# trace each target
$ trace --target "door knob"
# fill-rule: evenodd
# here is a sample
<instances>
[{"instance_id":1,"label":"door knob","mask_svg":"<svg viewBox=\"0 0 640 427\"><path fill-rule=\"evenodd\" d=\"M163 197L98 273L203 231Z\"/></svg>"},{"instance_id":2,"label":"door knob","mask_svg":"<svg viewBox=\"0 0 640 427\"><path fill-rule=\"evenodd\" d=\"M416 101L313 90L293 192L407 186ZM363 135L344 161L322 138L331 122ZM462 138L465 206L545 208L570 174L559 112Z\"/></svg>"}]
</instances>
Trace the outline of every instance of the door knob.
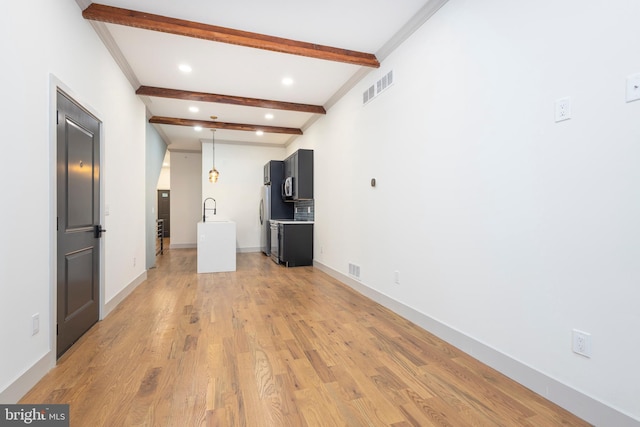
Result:
<instances>
[{"instance_id":1,"label":"door knob","mask_svg":"<svg viewBox=\"0 0 640 427\"><path fill-rule=\"evenodd\" d=\"M100 238L102 237L102 233L107 231L107 230L102 228L102 225L94 225L94 238Z\"/></svg>"}]
</instances>

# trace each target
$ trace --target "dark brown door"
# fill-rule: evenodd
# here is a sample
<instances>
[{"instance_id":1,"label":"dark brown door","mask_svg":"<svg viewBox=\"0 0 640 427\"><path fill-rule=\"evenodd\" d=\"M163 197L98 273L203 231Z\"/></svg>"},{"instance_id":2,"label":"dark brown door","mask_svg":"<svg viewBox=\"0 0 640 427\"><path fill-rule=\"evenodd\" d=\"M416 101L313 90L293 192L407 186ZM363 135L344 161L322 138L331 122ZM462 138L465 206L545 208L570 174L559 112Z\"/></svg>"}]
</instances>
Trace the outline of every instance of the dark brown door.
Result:
<instances>
[{"instance_id":1,"label":"dark brown door","mask_svg":"<svg viewBox=\"0 0 640 427\"><path fill-rule=\"evenodd\" d=\"M170 237L170 190L158 190L158 219L164 220L164 237Z\"/></svg>"},{"instance_id":2,"label":"dark brown door","mask_svg":"<svg viewBox=\"0 0 640 427\"><path fill-rule=\"evenodd\" d=\"M59 91L57 97L57 214L58 218L57 241L57 356L61 355L99 319L99 269L100 265L99 236L102 234L95 229L101 229L99 222L100 134L100 122Z\"/></svg>"}]
</instances>

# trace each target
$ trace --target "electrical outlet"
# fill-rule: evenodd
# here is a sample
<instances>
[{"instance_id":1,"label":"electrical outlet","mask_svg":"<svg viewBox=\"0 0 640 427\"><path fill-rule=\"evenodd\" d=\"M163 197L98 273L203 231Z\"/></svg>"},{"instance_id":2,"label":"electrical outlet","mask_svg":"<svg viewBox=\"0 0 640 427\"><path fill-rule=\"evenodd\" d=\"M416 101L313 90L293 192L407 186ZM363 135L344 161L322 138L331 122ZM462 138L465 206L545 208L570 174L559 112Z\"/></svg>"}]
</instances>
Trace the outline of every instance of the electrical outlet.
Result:
<instances>
[{"instance_id":1,"label":"electrical outlet","mask_svg":"<svg viewBox=\"0 0 640 427\"><path fill-rule=\"evenodd\" d=\"M555 100L555 122L559 122L571 119L571 101L569 97L566 97Z\"/></svg>"},{"instance_id":2,"label":"electrical outlet","mask_svg":"<svg viewBox=\"0 0 640 427\"><path fill-rule=\"evenodd\" d=\"M394 283L398 285L400 284L399 270L398 272L397 269L394 273Z\"/></svg>"},{"instance_id":3,"label":"electrical outlet","mask_svg":"<svg viewBox=\"0 0 640 427\"><path fill-rule=\"evenodd\" d=\"M32 316L32 335L35 335L39 333L39 313L37 313Z\"/></svg>"},{"instance_id":4,"label":"electrical outlet","mask_svg":"<svg viewBox=\"0 0 640 427\"><path fill-rule=\"evenodd\" d=\"M572 351L585 357L590 358L592 353L591 342L591 335L588 333L574 329L573 328L572 335Z\"/></svg>"},{"instance_id":5,"label":"electrical outlet","mask_svg":"<svg viewBox=\"0 0 640 427\"><path fill-rule=\"evenodd\" d=\"M137 261L135 256L134 258L133 256L133 267L136 267L136 261Z\"/></svg>"}]
</instances>

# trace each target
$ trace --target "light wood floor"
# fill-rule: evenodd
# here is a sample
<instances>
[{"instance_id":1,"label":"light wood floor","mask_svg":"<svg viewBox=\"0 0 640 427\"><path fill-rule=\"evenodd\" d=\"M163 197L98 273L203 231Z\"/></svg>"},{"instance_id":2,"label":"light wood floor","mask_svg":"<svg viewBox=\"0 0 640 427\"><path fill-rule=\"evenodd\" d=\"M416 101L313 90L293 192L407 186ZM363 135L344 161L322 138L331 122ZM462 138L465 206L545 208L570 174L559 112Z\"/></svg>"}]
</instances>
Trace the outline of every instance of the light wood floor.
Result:
<instances>
[{"instance_id":1,"label":"light wood floor","mask_svg":"<svg viewBox=\"0 0 640 427\"><path fill-rule=\"evenodd\" d=\"M23 399L22 403L70 403L71 426L398 426L586 426L584 422L352 290L312 267L285 268L277 266L261 254L239 254L236 273L196 274L196 250L171 250L161 257L158 268L149 271L148 278L108 318L94 326Z\"/></svg>"}]
</instances>

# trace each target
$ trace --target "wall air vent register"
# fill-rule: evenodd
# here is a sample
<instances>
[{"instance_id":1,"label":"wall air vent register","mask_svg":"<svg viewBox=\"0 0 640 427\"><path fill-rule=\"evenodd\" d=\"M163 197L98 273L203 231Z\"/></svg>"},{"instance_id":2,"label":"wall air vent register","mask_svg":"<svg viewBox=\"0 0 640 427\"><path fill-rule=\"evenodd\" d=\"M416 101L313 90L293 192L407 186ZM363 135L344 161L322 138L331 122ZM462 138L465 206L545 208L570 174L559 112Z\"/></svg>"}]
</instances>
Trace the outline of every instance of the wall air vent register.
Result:
<instances>
[{"instance_id":1,"label":"wall air vent register","mask_svg":"<svg viewBox=\"0 0 640 427\"><path fill-rule=\"evenodd\" d=\"M393 69L376 81L377 82L366 89L363 93L363 105L365 105L372 101L373 99L393 85L394 81Z\"/></svg>"},{"instance_id":2,"label":"wall air vent register","mask_svg":"<svg viewBox=\"0 0 640 427\"><path fill-rule=\"evenodd\" d=\"M349 276L358 280L360 280L360 266L352 263L349 263Z\"/></svg>"}]
</instances>

